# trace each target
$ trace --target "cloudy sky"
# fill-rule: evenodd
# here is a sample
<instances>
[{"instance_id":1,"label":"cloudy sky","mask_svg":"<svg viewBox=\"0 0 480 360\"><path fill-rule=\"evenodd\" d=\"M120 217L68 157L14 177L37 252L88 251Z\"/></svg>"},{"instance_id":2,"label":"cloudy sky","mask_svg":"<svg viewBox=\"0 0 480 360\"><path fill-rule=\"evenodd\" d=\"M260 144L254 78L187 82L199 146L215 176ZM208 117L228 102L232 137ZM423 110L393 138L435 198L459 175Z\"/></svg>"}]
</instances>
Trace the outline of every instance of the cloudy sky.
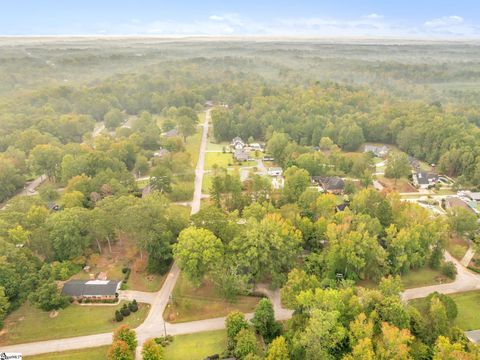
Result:
<instances>
[{"instance_id":1,"label":"cloudy sky","mask_svg":"<svg viewBox=\"0 0 480 360\"><path fill-rule=\"evenodd\" d=\"M190 35L203 36L208 35L241 36L248 35L273 36L370 37L430 38L480 38L480 0L326 0L268 1L256 0L228 1L134 0L129 1L115 0L0 0L0 35L144 35L159 36L174 35L179 36Z\"/></svg>"}]
</instances>

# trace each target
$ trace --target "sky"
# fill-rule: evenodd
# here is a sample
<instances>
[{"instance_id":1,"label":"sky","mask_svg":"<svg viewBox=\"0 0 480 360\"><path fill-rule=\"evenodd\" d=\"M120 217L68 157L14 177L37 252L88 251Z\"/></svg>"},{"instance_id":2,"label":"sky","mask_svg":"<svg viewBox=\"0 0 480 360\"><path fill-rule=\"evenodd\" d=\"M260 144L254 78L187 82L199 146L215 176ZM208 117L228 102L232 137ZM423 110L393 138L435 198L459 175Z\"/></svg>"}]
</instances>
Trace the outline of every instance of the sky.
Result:
<instances>
[{"instance_id":1,"label":"sky","mask_svg":"<svg viewBox=\"0 0 480 360\"><path fill-rule=\"evenodd\" d=\"M326 0L269 1L253 0L231 1L206 0L202 1L158 0L76 0L0 0L0 35L137 35L160 36L237 36L346 37L437 38L469 39L480 38L480 0Z\"/></svg>"}]
</instances>

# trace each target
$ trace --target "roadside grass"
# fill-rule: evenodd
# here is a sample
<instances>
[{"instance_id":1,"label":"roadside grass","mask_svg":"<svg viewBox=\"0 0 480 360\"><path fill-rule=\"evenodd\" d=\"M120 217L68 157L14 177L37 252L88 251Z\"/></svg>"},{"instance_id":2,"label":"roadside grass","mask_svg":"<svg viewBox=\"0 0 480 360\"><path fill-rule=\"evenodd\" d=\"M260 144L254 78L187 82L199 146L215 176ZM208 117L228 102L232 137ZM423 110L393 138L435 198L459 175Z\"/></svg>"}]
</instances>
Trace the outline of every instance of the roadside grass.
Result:
<instances>
[{"instance_id":1,"label":"roadside grass","mask_svg":"<svg viewBox=\"0 0 480 360\"><path fill-rule=\"evenodd\" d=\"M201 360L210 355L217 354L221 354L225 351L227 344L227 339L226 330L218 330L214 331L210 331L192 334L175 336L173 342L164 349L164 356L165 360Z\"/></svg>"},{"instance_id":2,"label":"roadside grass","mask_svg":"<svg viewBox=\"0 0 480 360\"><path fill-rule=\"evenodd\" d=\"M65 359L74 360L86 360L84 359L93 360L103 360L107 359L107 353L110 346L103 346L99 347L82 349L60 352L49 353L40 355L24 357L24 359L29 360L61 360Z\"/></svg>"},{"instance_id":3,"label":"roadside grass","mask_svg":"<svg viewBox=\"0 0 480 360\"><path fill-rule=\"evenodd\" d=\"M207 194L210 193L210 188L212 184L213 174L211 173L204 173L203 179L202 182L202 192L203 194Z\"/></svg>"},{"instance_id":4,"label":"roadside grass","mask_svg":"<svg viewBox=\"0 0 480 360\"><path fill-rule=\"evenodd\" d=\"M211 169L216 165L219 167L225 168L233 164L232 154L228 153L208 153L208 151L205 155L205 169L207 170Z\"/></svg>"},{"instance_id":5,"label":"roadside grass","mask_svg":"<svg viewBox=\"0 0 480 360\"><path fill-rule=\"evenodd\" d=\"M187 140L185 146L186 151L190 154L192 161L192 166L193 170L195 168L198 161L199 154L202 134L203 128L198 126L197 133L191 136L187 137Z\"/></svg>"},{"instance_id":6,"label":"roadside grass","mask_svg":"<svg viewBox=\"0 0 480 360\"><path fill-rule=\"evenodd\" d=\"M442 188L440 189L435 191L435 194L440 195L456 195L456 192L449 188Z\"/></svg>"},{"instance_id":7,"label":"roadside grass","mask_svg":"<svg viewBox=\"0 0 480 360\"><path fill-rule=\"evenodd\" d=\"M64 338L103 333L112 331L121 324L128 325L131 329L139 326L145 319L151 306L147 304L139 304L139 310L127 317L120 323L114 322L114 317L115 311L120 309L125 302L121 302L118 306L82 306L73 304L64 309L59 310L56 317L50 318L50 313L38 309L27 302L11 314L5 319L4 334L0 335L0 345L5 345Z\"/></svg>"},{"instance_id":8,"label":"roadside grass","mask_svg":"<svg viewBox=\"0 0 480 360\"><path fill-rule=\"evenodd\" d=\"M199 288L194 288L181 273L172 294L173 300L173 304L169 303L164 313L164 319L170 322L175 323L192 321L218 317L225 316L233 310L237 310L246 313L253 312L256 305L260 299L259 297L247 296L240 296L233 302L229 302L220 297L216 292L214 285L211 281L205 280Z\"/></svg>"},{"instance_id":9,"label":"roadside grass","mask_svg":"<svg viewBox=\"0 0 480 360\"><path fill-rule=\"evenodd\" d=\"M468 249L468 244L464 239L459 236L458 236L453 235L449 240L446 246L447 251L455 258L460 261L464 256Z\"/></svg>"},{"instance_id":10,"label":"roadside grass","mask_svg":"<svg viewBox=\"0 0 480 360\"><path fill-rule=\"evenodd\" d=\"M480 316L478 316L478 305L480 302L480 291L472 291L468 292L451 294L447 294L456 302L458 310L458 315L454 322L455 325L466 331L471 330L475 330L480 328ZM428 311L428 304L425 298L420 299L414 299L408 302L417 308L422 312Z\"/></svg>"},{"instance_id":11,"label":"roadside grass","mask_svg":"<svg viewBox=\"0 0 480 360\"><path fill-rule=\"evenodd\" d=\"M412 270L406 274L401 276L402 282L405 289L440 284L454 281L442 275L440 271L427 267L420 269L416 270Z\"/></svg>"}]
</instances>

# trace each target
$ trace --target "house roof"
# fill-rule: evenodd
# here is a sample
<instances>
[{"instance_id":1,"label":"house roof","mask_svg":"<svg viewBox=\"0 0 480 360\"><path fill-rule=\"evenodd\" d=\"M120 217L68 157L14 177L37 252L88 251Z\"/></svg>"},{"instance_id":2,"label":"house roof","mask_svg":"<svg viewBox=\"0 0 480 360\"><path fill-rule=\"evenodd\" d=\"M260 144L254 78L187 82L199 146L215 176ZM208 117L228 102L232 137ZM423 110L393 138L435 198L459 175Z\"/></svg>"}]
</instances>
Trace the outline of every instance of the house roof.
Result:
<instances>
[{"instance_id":1,"label":"house roof","mask_svg":"<svg viewBox=\"0 0 480 360\"><path fill-rule=\"evenodd\" d=\"M312 180L322 186L324 190L341 190L344 188L345 184L343 179L337 176L331 177L312 176Z\"/></svg>"},{"instance_id":2,"label":"house roof","mask_svg":"<svg viewBox=\"0 0 480 360\"><path fill-rule=\"evenodd\" d=\"M83 296L112 296L116 294L119 288L121 281L115 280L104 280L106 281L98 280L71 280L66 282L62 290L62 294L65 295L78 297Z\"/></svg>"},{"instance_id":3,"label":"house roof","mask_svg":"<svg viewBox=\"0 0 480 360\"><path fill-rule=\"evenodd\" d=\"M416 173L417 182L420 184L424 185L428 185L431 181L437 181L438 179L438 175L431 173L421 171Z\"/></svg>"},{"instance_id":4,"label":"house roof","mask_svg":"<svg viewBox=\"0 0 480 360\"><path fill-rule=\"evenodd\" d=\"M450 197L446 199L446 201L450 208L451 207L460 207L464 208L473 212L473 209L465 202L459 198L457 197Z\"/></svg>"},{"instance_id":5,"label":"house roof","mask_svg":"<svg viewBox=\"0 0 480 360\"><path fill-rule=\"evenodd\" d=\"M237 136L238 137L236 137L232 140L232 144L233 143L239 142L244 143L242 139L241 138Z\"/></svg>"}]
</instances>

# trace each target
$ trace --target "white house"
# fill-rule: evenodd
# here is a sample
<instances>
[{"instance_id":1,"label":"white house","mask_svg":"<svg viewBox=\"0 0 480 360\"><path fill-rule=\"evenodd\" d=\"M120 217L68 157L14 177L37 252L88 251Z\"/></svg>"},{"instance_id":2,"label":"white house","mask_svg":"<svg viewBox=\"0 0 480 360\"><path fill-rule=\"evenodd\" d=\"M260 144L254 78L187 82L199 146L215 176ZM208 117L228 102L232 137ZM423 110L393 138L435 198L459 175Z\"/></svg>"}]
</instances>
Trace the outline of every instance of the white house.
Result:
<instances>
[{"instance_id":1,"label":"white house","mask_svg":"<svg viewBox=\"0 0 480 360\"><path fill-rule=\"evenodd\" d=\"M267 174L270 176L281 176L283 172L282 168L280 167L272 167L267 169Z\"/></svg>"}]
</instances>

